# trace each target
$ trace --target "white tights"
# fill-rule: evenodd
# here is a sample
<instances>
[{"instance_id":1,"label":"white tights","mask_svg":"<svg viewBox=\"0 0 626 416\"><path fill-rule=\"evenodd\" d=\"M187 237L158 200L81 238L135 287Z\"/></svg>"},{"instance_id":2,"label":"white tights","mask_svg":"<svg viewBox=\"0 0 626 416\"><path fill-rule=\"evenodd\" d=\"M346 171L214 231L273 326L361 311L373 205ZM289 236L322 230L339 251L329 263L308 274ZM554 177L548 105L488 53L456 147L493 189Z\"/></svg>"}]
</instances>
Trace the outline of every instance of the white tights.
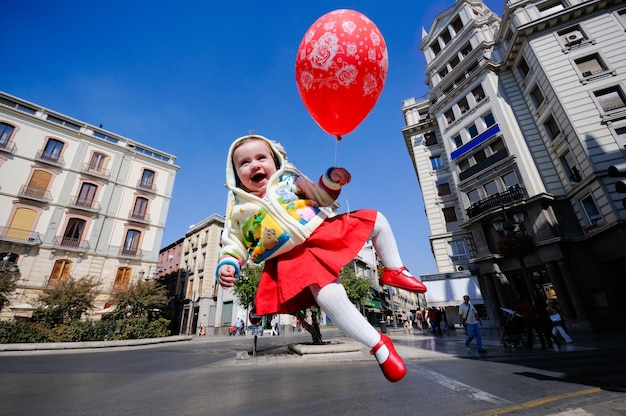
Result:
<instances>
[{"instance_id":1,"label":"white tights","mask_svg":"<svg viewBox=\"0 0 626 416\"><path fill-rule=\"evenodd\" d=\"M380 333L375 329L349 300L345 289L339 279L321 288L317 285L311 285L310 289L317 303L343 333L371 349L382 339ZM403 266L397 247L394 235L387 220L381 213L377 213L376 221L371 236L374 247L384 266L391 268L398 268ZM389 352L386 346L382 346L375 354L377 361L382 364L387 359Z\"/></svg>"}]
</instances>

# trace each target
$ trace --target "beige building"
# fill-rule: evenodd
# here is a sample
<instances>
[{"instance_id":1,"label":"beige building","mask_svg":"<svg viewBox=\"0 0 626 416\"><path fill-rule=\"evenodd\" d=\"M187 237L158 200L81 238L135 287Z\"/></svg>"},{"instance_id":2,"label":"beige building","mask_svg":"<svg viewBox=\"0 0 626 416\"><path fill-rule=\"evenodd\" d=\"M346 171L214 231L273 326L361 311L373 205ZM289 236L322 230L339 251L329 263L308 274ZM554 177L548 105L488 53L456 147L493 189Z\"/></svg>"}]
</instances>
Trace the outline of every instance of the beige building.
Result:
<instances>
[{"instance_id":1,"label":"beige building","mask_svg":"<svg viewBox=\"0 0 626 416\"><path fill-rule=\"evenodd\" d=\"M530 301L541 307L547 299L557 299L571 326L599 330L626 329L621 296L625 289L626 261L626 211L622 204L623 195L615 192L615 179L608 176L609 167L626 161L626 59L626 7L623 1L539 0L515 0L503 2L503 18L495 14L482 1L460 0L437 16L428 32L424 31L420 48L426 60L426 82L430 89L427 98L405 100L403 107L406 125L402 132L419 180L430 228L430 242L440 274L422 277L429 285L428 300L442 305L458 305L467 290L477 303L484 303L483 314L498 324L502 307L512 308L518 301Z\"/></svg>"},{"instance_id":2,"label":"beige building","mask_svg":"<svg viewBox=\"0 0 626 416\"><path fill-rule=\"evenodd\" d=\"M2 320L29 316L42 289L56 285L66 279L93 276L102 280L96 304L99 309L107 302L113 290L125 290L131 282L141 278L154 278L160 246L176 174L180 168L174 164L175 156L4 93L0 93L0 258L19 271L16 290L9 305L0 314Z\"/></svg>"}]
</instances>

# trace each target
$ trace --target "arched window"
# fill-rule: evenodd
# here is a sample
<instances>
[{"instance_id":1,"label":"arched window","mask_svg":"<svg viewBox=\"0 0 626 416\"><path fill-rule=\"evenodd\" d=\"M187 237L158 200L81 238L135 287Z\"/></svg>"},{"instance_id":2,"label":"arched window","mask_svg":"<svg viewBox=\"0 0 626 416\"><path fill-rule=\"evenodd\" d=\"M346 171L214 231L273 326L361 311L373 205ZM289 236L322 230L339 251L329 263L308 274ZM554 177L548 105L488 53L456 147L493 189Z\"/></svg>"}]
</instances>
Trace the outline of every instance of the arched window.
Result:
<instances>
[{"instance_id":1,"label":"arched window","mask_svg":"<svg viewBox=\"0 0 626 416\"><path fill-rule=\"evenodd\" d=\"M128 255L132 255L134 256L138 254L141 232L133 229L129 229L126 234L122 251L122 254Z\"/></svg>"},{"instance_id":2,"label":"arched window","mask_svg":"<svg viewBox=\"0 0 626 416\"><path fill-rule=\"evenodd\" d=\"M76 218L70 218L66 227L63 237L61 245L65 246L78 247L80 246L82 236L85 229L86 221L82 219Z\"/></svg>"}]
</instances>

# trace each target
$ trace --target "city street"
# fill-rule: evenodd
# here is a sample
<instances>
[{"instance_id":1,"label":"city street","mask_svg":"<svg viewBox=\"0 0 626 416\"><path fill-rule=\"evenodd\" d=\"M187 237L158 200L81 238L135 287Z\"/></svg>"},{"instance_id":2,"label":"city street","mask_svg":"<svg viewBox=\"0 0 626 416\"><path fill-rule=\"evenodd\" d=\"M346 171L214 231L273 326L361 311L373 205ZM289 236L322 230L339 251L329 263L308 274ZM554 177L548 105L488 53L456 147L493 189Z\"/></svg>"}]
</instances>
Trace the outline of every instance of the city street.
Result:
<instances>
[{"instance_id":1,"label":"city street","mask_svg":"<svg viewBox=\"0 0 626 416\"><path fill-rule=\"evenodd\" d=\"M389 334L407 363L407 376L399 383L388 383L365 347L353 353L312 356L288 355L287 343L310 342L309 335L258 336L258 357L251 357L253 336L196 337L190 341L135 347L108 348L93 350L0 353L0 391L2 415L179 415L407 415L417 414L440 415L525 415L586 414L623 415L626 408L626 362L623 358L626 348L623 339L584 337L579 335L574 344L555 350L506 350L499 345L499 333L485 331L486 356L466 351L461 331L450 331L441 337L390 330ZM324 329L324 340L347 340L335 329Z\"/></svg>"}]
</instances>

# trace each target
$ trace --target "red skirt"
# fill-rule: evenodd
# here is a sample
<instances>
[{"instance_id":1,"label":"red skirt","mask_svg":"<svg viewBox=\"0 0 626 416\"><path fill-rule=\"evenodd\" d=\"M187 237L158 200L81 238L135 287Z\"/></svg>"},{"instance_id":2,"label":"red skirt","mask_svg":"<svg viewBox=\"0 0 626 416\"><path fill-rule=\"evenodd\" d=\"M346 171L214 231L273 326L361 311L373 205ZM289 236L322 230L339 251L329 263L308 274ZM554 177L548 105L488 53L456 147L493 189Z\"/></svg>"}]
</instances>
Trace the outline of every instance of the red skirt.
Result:
<instances>
[{"instance_id":1,"label":"red skirt","mask_svg":"<svg viewBox=\"0 0 626 416\"><path fill-rule=\"evenodd\" d=\"M336 280L343 266L355 258L369 238L375 223L377 212L373 210L360 210L347 214L342 214L325 220L306 241L284 254L266 261L255 299L256 313L261 316L276 313L290 313L305 309L316 303L309 288L310 284L317 284L321 287Z\"/></svg>"}]
</instances>

